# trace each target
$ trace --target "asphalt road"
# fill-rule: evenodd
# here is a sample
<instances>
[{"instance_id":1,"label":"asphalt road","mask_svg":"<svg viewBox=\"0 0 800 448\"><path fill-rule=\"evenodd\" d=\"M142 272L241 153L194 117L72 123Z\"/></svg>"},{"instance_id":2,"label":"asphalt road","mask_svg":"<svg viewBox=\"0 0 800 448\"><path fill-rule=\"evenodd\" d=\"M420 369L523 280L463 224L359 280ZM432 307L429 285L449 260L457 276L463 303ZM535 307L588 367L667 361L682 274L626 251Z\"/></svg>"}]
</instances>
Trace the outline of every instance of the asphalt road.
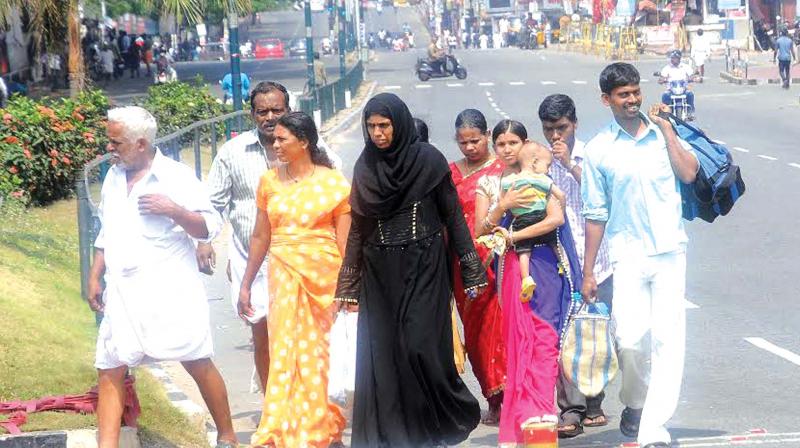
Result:
<instances>
[{"instance_id":1,"label":"asphalt road","mask_svg":"<svg viewBox=\"0 0 800 448\"><path fill-rule=\"evenodd\" d=\"M800 185L800 154L796 153L800 112L796 90L786 92L775 86L735 86L718 81L721 60L711 60L706 83L694 86L697 97L697 124L711 136L726 143L743 171L748 190L730 215L712 224L692 222L687 225L690 236L687 283L688 326L685 377L678 410L668 426L674 438L687 447L716 446L800 446L800 430L796 429L792 405L800 394L800 303L792 296L800 287L796 256L800 241L795 225L800 221L800 208L794 205ZM507 116L524 122L532 139L543 140L536 112L539 102L550 93L566 93L573 97L578 105L579 137L587 140L612 117L599 101L598 74L607 63L594 57L549 49L537 52L505 49L457 52L470 74L466 80L445 79L422 83L413 77L413 63L420 52L397 53L379 52L367 71L370 79L378 83L377 91L392 91L405 100L414 114L428 122L432 142L452 161L460 156L452 137L455 115L468 106L482 110L491 124ZM248 392L252 370L246 328L233 317L224 279L219 274L208 282L218 362L228 385L234 414L242 440L247 441L258 420L262 397ZM605 408L611 423L560 445L572 447L611 447L626 442L617 429L621 407L617 397L617 380L609 388ZM357 123L327 139L343 158L348 176L364 142ZM659 58L646 58L635 63L646 81L642 83L647 104L657 101L662 90L649 75L667 62ZM464 446L496 446L496 428L481 426ZM478 396L474 377L466 376ZM224 239L218 239L218 249L224 252ZM385 9L381 20L393 20ZM413 11L400 11L400 21Z\"/></svg>"}]
</instances>

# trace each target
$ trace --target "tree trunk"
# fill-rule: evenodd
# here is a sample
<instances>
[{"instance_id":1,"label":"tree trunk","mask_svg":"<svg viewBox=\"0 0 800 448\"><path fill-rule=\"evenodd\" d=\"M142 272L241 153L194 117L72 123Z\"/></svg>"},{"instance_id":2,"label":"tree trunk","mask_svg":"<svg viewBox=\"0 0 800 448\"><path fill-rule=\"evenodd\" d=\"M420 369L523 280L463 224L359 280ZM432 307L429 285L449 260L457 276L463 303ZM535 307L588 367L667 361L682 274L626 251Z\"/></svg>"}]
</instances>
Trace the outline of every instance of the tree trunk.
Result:
<instances>
[{"instance_id":1,"label":"tree trunk","mask_svg":"<svg viewBox=\"0 0 800 448\"><path fill-rule=\"evenodd\" d=\"M85 87L85 69L84 67L80 33L80 22L78 6L78 0L69 0L67 15L68 21L68 33L69 51L68 64L70 88L70 97L75 98Z\"/></svg>"}]
</instances>

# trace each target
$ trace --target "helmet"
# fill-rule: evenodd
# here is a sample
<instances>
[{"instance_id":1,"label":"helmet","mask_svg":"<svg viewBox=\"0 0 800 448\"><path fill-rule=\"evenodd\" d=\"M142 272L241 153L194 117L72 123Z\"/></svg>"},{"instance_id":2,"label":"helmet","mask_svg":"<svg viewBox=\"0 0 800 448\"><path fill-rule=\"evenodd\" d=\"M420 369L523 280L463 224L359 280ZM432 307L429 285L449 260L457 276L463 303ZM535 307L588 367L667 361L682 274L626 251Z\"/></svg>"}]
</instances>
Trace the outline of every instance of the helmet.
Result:
<instances>
[{"instance_id":1,"label":"helmet","mask_svg":"<svg viewBox=\"0 0 800 448\"><path fill-rule=\"evenodd\" d=\"M682 56L682 54L680 50L674 50L669 53L669 59L674 58L676 57L680 59Z\"/></svg>"}]
</instances>

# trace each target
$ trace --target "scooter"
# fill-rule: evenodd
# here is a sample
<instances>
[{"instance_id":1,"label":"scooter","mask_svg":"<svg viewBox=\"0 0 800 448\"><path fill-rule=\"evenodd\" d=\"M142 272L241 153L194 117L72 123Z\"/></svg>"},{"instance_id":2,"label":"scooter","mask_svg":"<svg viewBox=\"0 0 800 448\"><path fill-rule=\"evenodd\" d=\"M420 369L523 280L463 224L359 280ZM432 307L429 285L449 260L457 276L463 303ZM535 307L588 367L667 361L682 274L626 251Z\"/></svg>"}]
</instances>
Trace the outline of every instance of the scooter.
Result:
<instances>
[{"instance_id":1,"label":"scooter","mask_svg":"<svg viewBox=\"0 0 800 448\"><path fill-rule=\"evenodd\" d=\"M440 78L454 76L458 79L462 80L467 78L467 71L465 67L463 67L455 56L447 53L439 71L433 68L429 60L425 58L418 58L415 71L420 81L425 82L432 78Z\"/></svg>"}]
</instances>

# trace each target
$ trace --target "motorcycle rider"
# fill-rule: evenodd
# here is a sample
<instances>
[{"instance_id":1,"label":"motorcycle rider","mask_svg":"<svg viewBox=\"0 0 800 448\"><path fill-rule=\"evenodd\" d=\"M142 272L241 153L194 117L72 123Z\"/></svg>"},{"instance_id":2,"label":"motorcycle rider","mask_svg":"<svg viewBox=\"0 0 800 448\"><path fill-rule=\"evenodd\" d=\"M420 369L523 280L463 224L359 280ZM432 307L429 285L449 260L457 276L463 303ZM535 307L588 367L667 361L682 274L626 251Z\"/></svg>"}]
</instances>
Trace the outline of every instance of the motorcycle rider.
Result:
<instances>
[{"instance_id":1,"label":"motorcycle rider","mask_svg":"<svg viewBox=\"0 0 800 448\"><path fill-rule=\"evenodd\" d=\"M431 41L428 47L428 56L431 67L434 71L439 72L443 72L443 68L445 60L446 54L444 50L437 45L438 38L435 34L431 36Z\"/></svg>"},{"instance_id":2,"label":"motorcycle rider","mask_svg":"<svg viewBox=\"0 0 800 448\"><path fill-rule=\"evenodd\" d=\"M174 67L174 61L171 56L167 51L160 51L157 57L156 68L154 75L154 83L157 84L164 82L168 82L177 81L177 73Z\"/></svg>"},{"instance_id":3,"label":"motorcycle rider","mask_svg":"<svg viewBox=\"0 0 800 448\"><path fill-rule=\"evenodd\" d=\"M694 104L694 93L688 89L688 83L691 82L694 72L690 66L681 62L682 54L680 50L673 50L670 54L670 63L665 66L660 72L659 81L660 84L668 84L674 81L683 81L687 83L686 97L689 108L689 114L693 115L695 107ZM662 94L662 103L668 105L672 105L671 94L669 89Z\"/></svg>"}]
</instances>

